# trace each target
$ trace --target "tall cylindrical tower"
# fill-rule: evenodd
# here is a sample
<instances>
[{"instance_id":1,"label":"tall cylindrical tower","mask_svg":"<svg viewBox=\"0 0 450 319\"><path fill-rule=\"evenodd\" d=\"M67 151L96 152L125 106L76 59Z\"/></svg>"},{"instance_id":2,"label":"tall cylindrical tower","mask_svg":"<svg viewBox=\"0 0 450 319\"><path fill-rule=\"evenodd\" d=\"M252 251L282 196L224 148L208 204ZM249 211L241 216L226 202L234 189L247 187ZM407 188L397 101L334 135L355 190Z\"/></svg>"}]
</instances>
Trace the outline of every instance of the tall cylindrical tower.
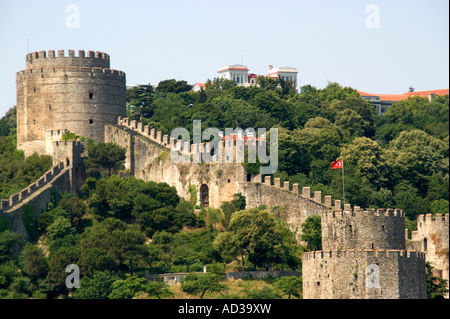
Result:
<instances>
[{"instance_id":1,"label":"tall cylindrical tower","mask_svg":"<svg viewBox=\"0 0 450 319\"><path fill-rule=\"evenodd\" d=\"M29 53L26 57L26 69L16 73L17 95L17 148L24 150L27 156L35 152L46 154L50 148L45 146L52 143L51 132L55 130L68 130L86 138L91 138L98 142L104 141L104 124L115 124L117 116L124 116L126 112L126 80L125 73L121 71L110 69L110 59L107 53L80 50L77 57L74 51L70 49L66 57L64 50L59 50L57 56L54 50Z\"/></svg>"}]
</instances>

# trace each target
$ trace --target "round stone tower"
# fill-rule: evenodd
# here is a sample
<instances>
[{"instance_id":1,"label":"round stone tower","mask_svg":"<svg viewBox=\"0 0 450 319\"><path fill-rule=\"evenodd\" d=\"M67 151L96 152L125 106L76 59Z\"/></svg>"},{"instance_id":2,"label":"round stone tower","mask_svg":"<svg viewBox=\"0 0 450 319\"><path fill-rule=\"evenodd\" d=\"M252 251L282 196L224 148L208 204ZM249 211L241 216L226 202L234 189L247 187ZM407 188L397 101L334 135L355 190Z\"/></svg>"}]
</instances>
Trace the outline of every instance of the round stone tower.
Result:
<instances>
[{"instance_id":1,"label":"round stone tower","mask_svg":"<svg viewBox=\"0 0 450 319\"><path fill-rule=\"evenodd\" d=\"M68 130L86 138L91 138L98 142L104 141L104 124L115 124L117 116L124 116L126 112L126 80L125 73L121 71L110 69L110 57L107 53L80 50L77 57L72 49L66 56L64 50L59 50L56 57L54 50L29 53L26 57L26 69L16 73L17 95L17 148L24 150L26 156L36 152L40 154L48 154L51 149L51 143L56 138L52 133ZM59 138L61 134L54 134Z\"/></svg>"}]
</instances>

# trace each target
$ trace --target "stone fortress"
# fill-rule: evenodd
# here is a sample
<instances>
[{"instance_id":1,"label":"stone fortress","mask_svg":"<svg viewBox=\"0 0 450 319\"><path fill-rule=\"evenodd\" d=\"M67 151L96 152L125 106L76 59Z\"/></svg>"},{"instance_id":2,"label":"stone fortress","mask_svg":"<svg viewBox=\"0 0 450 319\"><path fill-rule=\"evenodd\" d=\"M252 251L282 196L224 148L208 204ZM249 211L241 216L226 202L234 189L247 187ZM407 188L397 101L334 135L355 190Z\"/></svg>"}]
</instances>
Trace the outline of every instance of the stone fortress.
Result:
<instances>
[{"instance_id":1,"label":"stone fortress","mask_svg":"<svg viewBox=\"0 0 450 319\"><path fill-rule=\"evenodd\" d=\"M100 52L80 50L77 57L72 49L67 55L60 49L56 57L54 51L29 53L26 58L26 69L17 73L17 146L28 155L34 153L53 155L53 167L34 183L0 203L0 215L8 218L11 229L28 237L21 218L21 213L25 204L32 206L35 218L44 210L51 197L52 190L78 192L86 177L83 164L84 146L80 141L61 141L61 135L68 131L101 142L112 142L126 148L126 168L131 175L146 181L164 182L175 188L181 197L189 199L191 195L188 188L194 186L197 190L197 204L217 208L224 202L232 200L234 194L240 193L246 197L247 209L263 205L290 225L299 238L302 223L311 215L322 215L323 251L305 253L303 257L304 298L426 298L425 281L425 260L430 261L443 278L448 279L448 214L441 216L421 215L418 219L418 230L409 237L405 236L404 215L400 210L362 210L347 204L316 191L311 195L311 187L281 181L273 176L248 175L241 164L235 162L237 144L235 140L222 141L222 149L231 146L232 152L223 151L215 155L213 162L173 163L169 155L172 150L181 151L191 159L211 149L209 143L188 145L148 126L126 118L126 81L124 72L110 69L110 55ZM379 281L367 285L366 279L374 275L377 270ZM366 269L370 269L375 272L367 275Z\"/></svg>"},{"instance_id":2,"label":"stone fortress","mask_svg":"<svg viewBox=\"0 0 450 319\"><path fill-rule=\"evenodd\" d=\"M303 253L303 290L305 299L349 299L353 298L374 299L426 299L425 262L425 253L405 250L404 221L404 213L400 210L364 210L356 207L352 210L326 210L321 213L322 239L322 250Z\"/></svg>"},{"instance_id":3,"label":"stone fortress","mask_svg":"<svg viewBox=\"0 0 450 319\"><path fill-rule=\"evenodd\" d=\"M125 86L126 80L125 73L121 71L110 69L110 59L107 53L80 50L77 57L74 51L70 49L66 57L64 50L59 50L56 57L54 50L30 53L26 57L26 69L16 74L17 92L17 138L18 148L24 150L26 156L36 151L41 154L51 154L50 150L52 141L59 138L51 135L52 130L65 129L87 138L91 138L98 142L104 141L104 125L113 123L118 115L125 115L126 91Z\"/></svg>"}]
</instances>

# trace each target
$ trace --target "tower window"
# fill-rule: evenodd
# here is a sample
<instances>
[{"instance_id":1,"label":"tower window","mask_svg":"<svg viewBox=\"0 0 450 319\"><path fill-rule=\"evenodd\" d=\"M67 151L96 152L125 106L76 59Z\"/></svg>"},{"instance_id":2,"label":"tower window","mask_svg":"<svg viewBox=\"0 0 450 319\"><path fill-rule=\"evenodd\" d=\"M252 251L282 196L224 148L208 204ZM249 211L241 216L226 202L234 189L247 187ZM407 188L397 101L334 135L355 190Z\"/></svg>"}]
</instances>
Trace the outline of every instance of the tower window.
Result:
<instances>
[{"instance_id":1,"label":"tower window","mask_svg":"<svg viewBox=\"0 0 450 319\"><path fill-rule=\"evenodd\" d=\"M49 103L49 111L51 111L51 105Z\"/></svg>"},{"instance_id":2,"label":"tower window","mask_svg":"<svg viewBox=\"0 0 450 319\"><path fill-rule=\"evenodd\" d=\"M94 122L93 119L89 119L89 122L91 125L95 123Z\"/></svg>"},{"instance_id":3,"label":"tower window","mask_svg":"<svg viewBox=\"0 0 450 319\"><path fill-rule=\"evenodd\" d=\"M93 99L93 95L95 95L93 93L89 93L89 99Z\"/></svg>"}]
</instances>

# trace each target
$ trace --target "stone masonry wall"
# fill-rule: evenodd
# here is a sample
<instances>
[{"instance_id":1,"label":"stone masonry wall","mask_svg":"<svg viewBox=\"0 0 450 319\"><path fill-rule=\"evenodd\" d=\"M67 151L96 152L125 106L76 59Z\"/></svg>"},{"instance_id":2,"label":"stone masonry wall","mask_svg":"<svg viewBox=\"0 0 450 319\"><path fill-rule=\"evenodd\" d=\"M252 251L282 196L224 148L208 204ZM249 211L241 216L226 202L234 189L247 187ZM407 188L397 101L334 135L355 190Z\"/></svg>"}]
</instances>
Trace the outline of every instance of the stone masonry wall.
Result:
<instances>
[{"instance_id":1,"label":"stone masonry wall","mask_svg":"<svg viewBox=\"0 0 450 319\"><path fill-rule=\"evenodd\" d=\"M426 253L426 261L430 262L438 276L449 281L449 214L437 214L433 217L432 214L426 214L417 216L417 231L413 231L410 239L406 239L408 249L414 249Z\"/></svg>"},{"instance_id":2,"label":"stone masonry wall","mask_svg":"<svg viewBox=\"0 0 450 319\"><path fill-rule=\"evenodd\" d=\"M355 209L353 210L335 211L333 210L322 212L321 227L322 225L322 250L357 249L405 249L404 231L405 227L404 214L402 210L386 210L382 209L374 210L369 210Z\"/></svg>"},{"instance_id":3,"label":"stone masonry wall","mask_svg":"<svg viewBox=\"0 0 450 319\"><path fill-rule=\"evenodd\" d=\"M326 251L314 251L303 254L303 290L305 299L426 299L425 274L425 257L424 253L410 252L402 250L330 250ZM368 271L368 265L377 265L379 270L377 283L372 281L372 273Z\"/></svg>"},{"instance_id":4,"label":"stone masonry wall","mask_svg":"<svg viewBox=\"0 0 450 319\"><path fill-rule=\"evenodd\" d=\"M266 176L263 184L261 175L255 176L249 176L240 163L215 162L211 163L174 163L169 156L172 149L180 150L180 141L171 140L169 136L127 118L119 118L117 126L109 125L105 126L105 142L112 142L126 148L126 167L134 177L149 181L164 182L176 188L179 195L187 200L191 197L188 191L189 185L194 185L197 190L197 204L202 204L201 193L202 186L208 188L209 202L210 207L219 208L223 202L232 200L235 193L242 193L246 198L247 208L251 208L266 205L267 209L277 214L291 225L293 229L298 229L297 237L299 238L302 224L306 218L312 215L319 215L322 211L330 208L341 209L341 203L338 199L332 203L331 196L322 196L322 192L316 191L311 198L311 187L303 187L300 195L300 186L296 184L291 185L287 182L281 183L280 179ZM191 162L200 151L208 148L208 143L199 145L193 144L187 155ZM346 208L351 207L347 203Z\"/></svg>"},{"instance_id":5,"label":"stone masonry wall","mask_svg":"<svg viewBox=\"0 0 450 319\"><path fill-rule=\"evenodd\" d=\"M0 200L0 216L4 217L9 221L10 230L22 234L26 240L29 238L22 221L22 214L24 206L28 205L32 208L34 217L37 218L46 208L51 199L52 194L52 190L62 194L66 192L78 192L85 180L84 168L81 156L83 149L83 145L78 141L54 141L53 146L53 167L42 175L38 180L19 192L13 195L8 199Z\"/></svg>"},{"instance_id":6,"label":"stone masonry wall","mask_svg":"<svg viewBox=\"0 0 450 319\"><path fill-rule=\"evenodd\" d=\"M109 56L105 53L89 51L86 55L81 49L76 57L73 50L69 50L68 56L60 49L56 57L54 50L29 53L26 59L26 69L16 73L17 99L17 140L18 148L24 150L26 157L36 151L40 154L51 154L45 144L46 133L50 130L68 130L86 138L91 138L98 142L104 142L104 125L114 123L118 115L124 115L126 110L126 80L124 72L108 68L110 64Z\"/></svg>"}]
</instances>

